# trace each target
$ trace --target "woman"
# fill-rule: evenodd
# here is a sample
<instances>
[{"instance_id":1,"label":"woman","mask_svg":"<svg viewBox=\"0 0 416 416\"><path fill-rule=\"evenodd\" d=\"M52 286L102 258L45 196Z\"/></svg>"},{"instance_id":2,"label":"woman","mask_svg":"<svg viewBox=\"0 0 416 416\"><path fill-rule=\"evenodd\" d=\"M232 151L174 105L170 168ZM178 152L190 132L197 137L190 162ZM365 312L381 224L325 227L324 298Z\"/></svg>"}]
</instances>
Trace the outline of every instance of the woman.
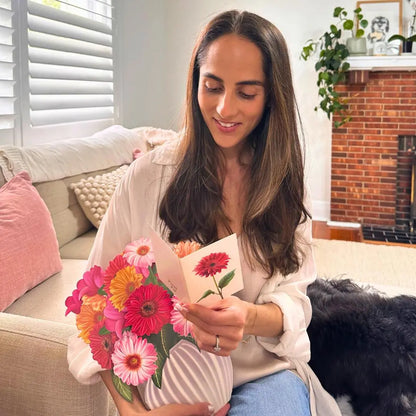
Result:
<instances>
[{"instance_id":1,"label":"woman","mask_svg":"<svg viewBox=\"0 0 416 416\"><path fill-rule=\"evenodd\" d=\"M195 337L201 349L220 355L231 355L234 371L234 387L228 415L283 415L287 416L326 415L340 415L335 402L323 389L307 364L310 354L306 329L311 317L310 303L305 289L316 278L311 246L311 225L310 216L304 204L304 176L301 146L297 131L297 115L287 47L279 30L265 19L248 12L229 11L216 16L205 28L195 46L190 66L187 90L187 107L181 143L170 143L143 156L132 165L113 197L111 205L99 230L89 264L105 264L130 241L148 234L150 227L156 228L172 243L182 240L194 240L206 245L232 233L237 233L241 249L244 289L235 296L221 300L208 309L198 304L183 305L181 312L193 325ZM125 402L114 389L108 372L101 372L102 377L113 396L121 415L137 415L146 412L137 393L133 404ZM179 405L167 406L148 412L155 415L204 415L212 412L208 403L201 403L191 406ZM80 379L98 370L93 365L69 360Z\"/></svg>"}]
</instances>

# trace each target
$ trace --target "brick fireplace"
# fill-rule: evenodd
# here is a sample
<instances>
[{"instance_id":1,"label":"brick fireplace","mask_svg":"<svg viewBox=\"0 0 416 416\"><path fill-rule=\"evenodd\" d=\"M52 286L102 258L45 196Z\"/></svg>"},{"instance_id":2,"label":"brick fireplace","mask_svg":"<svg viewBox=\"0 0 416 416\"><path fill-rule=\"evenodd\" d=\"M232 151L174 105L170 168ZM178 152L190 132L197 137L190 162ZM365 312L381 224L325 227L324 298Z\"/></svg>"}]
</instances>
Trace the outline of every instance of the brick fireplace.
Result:
<instances>
[{"instance_id":1,"label":"brick fireplace","mask_svg":"<svg viewBox=\"0 0 416 416\"><path fill-rule=\"evenodd\" d=\"M409 150L416 142L416 65L412 71L406 70L379 71L357 70L350 71L348 81L344 84L337 87L342 96L348 99L348 110L354 119L340 128L332 130L331 206L331 220L335 221L358 222L362 224L380 227L407 227L410 210L410 178L412 154Z\"/></svg>"}]
</instances>

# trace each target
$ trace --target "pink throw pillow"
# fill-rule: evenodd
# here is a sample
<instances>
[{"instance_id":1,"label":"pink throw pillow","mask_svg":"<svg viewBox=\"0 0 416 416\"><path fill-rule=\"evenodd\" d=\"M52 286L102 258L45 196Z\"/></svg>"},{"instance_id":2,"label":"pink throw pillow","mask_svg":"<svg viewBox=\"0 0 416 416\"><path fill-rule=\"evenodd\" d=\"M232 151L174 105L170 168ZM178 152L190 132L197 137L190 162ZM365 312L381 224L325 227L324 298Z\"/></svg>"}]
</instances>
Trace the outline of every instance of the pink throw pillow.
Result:
<instances>
[{"instance_id":1,"label":"pink throw pillow","mask_svg":"<svg viewBox=\"0 0 416 416\"><path fill-rule=\"evenodd\" d=\"M21 172L0 188L0 311L2 311L27 291L54 274L60 271L62 267L56 235L50 214L44 202L41 198L26 172Z\"/></svg>"}]
</instances>

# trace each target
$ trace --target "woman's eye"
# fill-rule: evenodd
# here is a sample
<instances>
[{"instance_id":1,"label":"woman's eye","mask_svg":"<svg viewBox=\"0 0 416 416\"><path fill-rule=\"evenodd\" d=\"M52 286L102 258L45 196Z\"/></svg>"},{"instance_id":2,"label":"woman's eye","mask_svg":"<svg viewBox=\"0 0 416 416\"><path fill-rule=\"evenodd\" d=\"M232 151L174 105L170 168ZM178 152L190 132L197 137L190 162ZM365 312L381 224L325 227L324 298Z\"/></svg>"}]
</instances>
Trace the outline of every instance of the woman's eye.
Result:
<instances>
[{"instance_id":1,"label":"woman's eye","mask_svg":"<svg viewBox=\"0 0 416 416\"><path fill-rule=\"evenodd\" d=\"M217 87L211 87L207 85L205 85L205 88L207 92L212 93L219 93L221 90L221 88Z\"/></svg>"},{"instance_id":2,"label":"woman's eye","mask_svg":"<svg viewBox=\"0 0 416 416\"><path fill-rule=\"evenodd\" d=\"M257 95L255 94L248 94L241 91L240 93L239 93L242 98L245 99L250 100L255 99L253 98Z\"/></svg>"}]
</instances>

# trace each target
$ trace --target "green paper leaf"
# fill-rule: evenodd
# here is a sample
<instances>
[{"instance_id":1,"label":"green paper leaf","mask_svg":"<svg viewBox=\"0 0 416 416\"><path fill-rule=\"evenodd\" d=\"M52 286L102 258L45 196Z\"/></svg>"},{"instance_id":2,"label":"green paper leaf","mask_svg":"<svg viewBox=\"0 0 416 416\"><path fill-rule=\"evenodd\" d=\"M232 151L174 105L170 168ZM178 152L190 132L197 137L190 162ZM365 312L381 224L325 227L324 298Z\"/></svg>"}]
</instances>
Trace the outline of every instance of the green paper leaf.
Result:
<instances>
[{"instance_id":1,"label":"green paper leaf","mask_svg":"<svg viewBox=\"0 0 416 416\"><path fill-rule=\"evenodd\" d=\"M196 301L198 302L203 299L212 294L215 294L215 292L211 290L208 290L204 292L204 294Z\"/></svg>"},{"instance_id":2,"label":"green paper leaf","mask_svg":"<svg viewBox=\"0 0 416 416\"><path fill-rule=\"evenodd\" d=\"M156 273L156 268L154 265L153 267L149 266L148 271L149 269L149 275L146 280L145 283L145 285L153 284L155 285L159 285L158 278L157 280Z\"/></svg>"},{"instance_id":3,"label":"green paper leaf","mask_svg":"<svg viewBox=\"0 0 416 416\"><path fill-rule=\"evenodd\" d=\"M97 294L98 294L102 296L106 296L107 294L104 289L104 285L103 285L98 289Z\"/></svg>"},{"instance_id":4,"label":"green paper leaf","mask_svg":"<svg viewBox=\"0 0 416 416\"><path fill-rule=\"evenodd\" d=\"M193 344L197 347L198 351L200 351L200 349L196 341L192 336L188 335L189 336L179 336L180 340L184 340L189 342Z\"/></svg>"},{"instance_id":5,"label":"green paper leaf","mask_svg":"<svg viewBox=\"0 0 416 416\"><path fill-rule=\"evenodd\" d=\"M117 376L112 371L112 380L115 388L120 395L126 400L131 403L133 402L133 394L132 396L131 386L130 386L125 383Z\"/></svg>"},{"instance_id":6,"label":"green paper leaf","mask_svg":"<svg viewBox=\"0 0 416 416\"><path fill-rule=\"evenodd\" d=\"M166 361L167 357L165 354L161 353L157 352L158 357L156 361L157 368L153 374L152 376L152 380L156 387L161 388L162 384L162 378L163 368Z\"/></svg>"},{"instance_id":7,"label":"green paper leaf","mask_svg":"<svg viewBox=\"0 0 416 416\"><path fill-rule=\"evenodd\" d=\"M102 336L107 335L105 334L109 334L112 332L110 331L104 326L99 330L99 335Z\"/></svg>"},{"instance_id":8,"label":"green paper leaf","mask_svg":"<svg viewBox=\"0 0 416 416\"><path fill-rule=\"evenodd\" d=\"M235 270L233 270L225 275L225 276L221 278L218 285L220 289L222 289L228 285L231 281L233 278L235 274Z\"/></svg>"}]
</instances>

